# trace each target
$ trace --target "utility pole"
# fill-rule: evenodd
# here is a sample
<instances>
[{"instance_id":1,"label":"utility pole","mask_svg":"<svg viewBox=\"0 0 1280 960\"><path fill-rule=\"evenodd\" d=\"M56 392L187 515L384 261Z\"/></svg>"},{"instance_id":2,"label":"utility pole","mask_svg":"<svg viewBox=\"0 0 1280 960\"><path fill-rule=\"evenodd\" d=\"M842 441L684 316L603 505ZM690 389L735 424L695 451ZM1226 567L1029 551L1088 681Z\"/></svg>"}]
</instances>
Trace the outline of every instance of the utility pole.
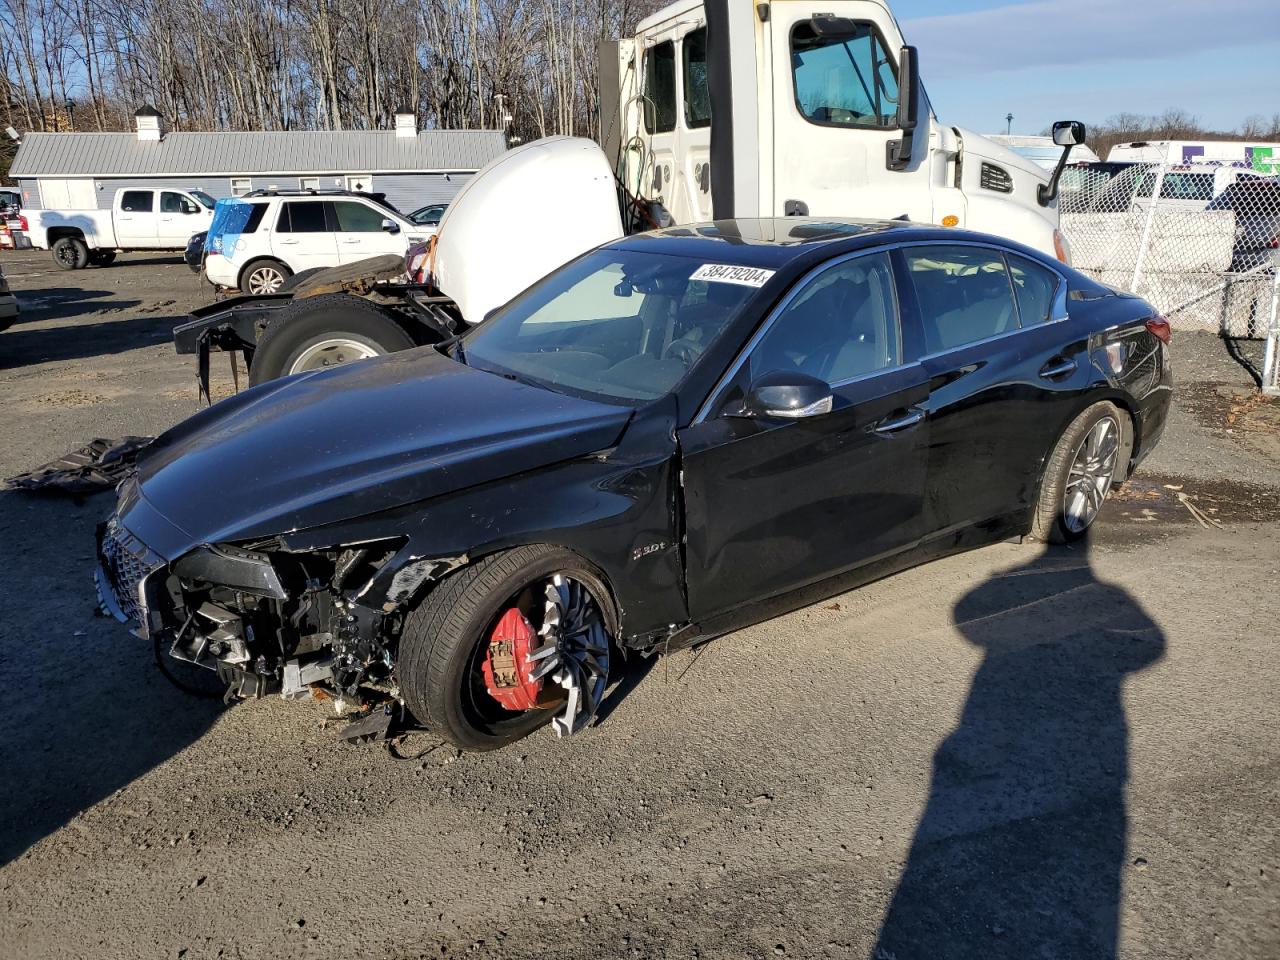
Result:
<instances>
[{"instance_id":1,"label":"utility pole","mask_svg":"<svg viewBox=\"0 0 1280 960\"><path fill-rule=\"evenodd\" d=\"M1007 128L1006 133L1007 135L1011 135L1011 126L1014 116L1011 112L1006 115Z\"/></svg>"}]
</instances>

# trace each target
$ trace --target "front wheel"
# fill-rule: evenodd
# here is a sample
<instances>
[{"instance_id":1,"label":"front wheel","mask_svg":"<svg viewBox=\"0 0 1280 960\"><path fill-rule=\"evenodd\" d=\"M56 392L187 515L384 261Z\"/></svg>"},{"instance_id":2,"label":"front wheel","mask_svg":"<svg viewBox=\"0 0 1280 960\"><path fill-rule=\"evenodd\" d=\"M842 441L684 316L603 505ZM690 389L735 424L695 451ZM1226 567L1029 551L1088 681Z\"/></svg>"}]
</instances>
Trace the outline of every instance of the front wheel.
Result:
<instances>
[{"instance_id":1,"label":"front wheel","mask_svg":"<svg viewBox=\"0 0 1280 960\"><path fill-rule=\"evenodd\" d=\"M1103 401L1092 405L1076 417L1060 437L1047 463L1031 532L1032 539L1055 543L1073 542L1083 537L1095 521L1116 478L1126 465L1119 461L1126 446L1122 420L1126 415L1111 403Z\"/></svg>"},{"instance_id":2,"label":"front wheel","mask_svg":"<svg viewBox=\"0 0 1280 960\"><path fill-rule=\"evenodd\" d=\"M599 573L570 551L546 545L532 545L489 556L446 577L406 619L401 637L396 675L406 704L415 717L437 735L462 750L491 750L510 744L550 721L559 735L573 733L590 724L605 693L617 623L609 593Z\"/></svg>"}]
</instances>

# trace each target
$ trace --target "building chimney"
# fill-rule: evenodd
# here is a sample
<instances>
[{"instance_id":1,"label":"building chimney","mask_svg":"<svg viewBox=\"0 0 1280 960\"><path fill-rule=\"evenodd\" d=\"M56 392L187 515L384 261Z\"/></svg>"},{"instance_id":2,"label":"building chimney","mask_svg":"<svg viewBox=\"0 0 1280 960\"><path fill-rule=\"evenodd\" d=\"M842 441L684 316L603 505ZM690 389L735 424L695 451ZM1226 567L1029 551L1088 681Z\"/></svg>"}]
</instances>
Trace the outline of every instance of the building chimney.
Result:
<instances>
[{"instance_id":1,"label":"building chimney","mask_svg":"<svg viewBox=\"0 0 1280 960\"><path fill-rule=\"evenodd\" d=\"M417 136L416 117L416 110L406 107L401 107L394 112L396 138L413 138Z\"/></svg>"},{"instance_id":2,"label":"building chimney","mask_svg":"<svg viewBox=\"0 0 1280 960\"><path fill-rule=\"evenodd\" d=\"M157 142L162 139L164 131L163 117L156 109L148 105L144 105L135 112L135 117L137 137L139 141L152 141Z\"/></svg>"}]
</instances>

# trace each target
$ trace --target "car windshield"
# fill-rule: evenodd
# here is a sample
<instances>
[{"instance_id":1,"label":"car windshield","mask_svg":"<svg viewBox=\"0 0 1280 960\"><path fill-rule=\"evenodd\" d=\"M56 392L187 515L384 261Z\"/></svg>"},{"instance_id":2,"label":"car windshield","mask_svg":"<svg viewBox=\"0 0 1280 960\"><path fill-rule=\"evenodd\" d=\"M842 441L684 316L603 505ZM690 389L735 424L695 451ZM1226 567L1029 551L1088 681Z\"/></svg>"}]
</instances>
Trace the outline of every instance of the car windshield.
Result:
<instances>
[{"instance_id":1,"label":"car windshield","mask_svg":"<svg viewBox=\"0 0 1280 960\"><path fill-rule=\"evenodd\" d=\"M205 192L197 190L189 190L188 194L207 209L213 210L215 204L215 200Z\"/></svg>"},{"instance_id":2,"label":"car windshield","mask_svg":"<svg viewBox=\"0 0 1280 960\"><path fill-rule=\"evenodd\" d=\"M557 390L626 402L654 400L673 391L699 357L774 271L709 263L684 257L604 249L593 252L544 279L504 307L465 337L465 362L480 368L523 379Z\"/></svg>"}]
</instances>

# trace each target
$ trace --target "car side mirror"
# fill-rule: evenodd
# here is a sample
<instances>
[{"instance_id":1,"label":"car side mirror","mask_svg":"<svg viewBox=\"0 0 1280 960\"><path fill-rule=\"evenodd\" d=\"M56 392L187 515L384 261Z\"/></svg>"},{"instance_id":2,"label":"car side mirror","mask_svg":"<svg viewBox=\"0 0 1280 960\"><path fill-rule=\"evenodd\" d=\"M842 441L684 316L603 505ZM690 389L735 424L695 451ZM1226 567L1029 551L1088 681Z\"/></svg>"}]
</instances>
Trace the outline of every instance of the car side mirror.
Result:
<instances>
[{"instance_id":1,"label":"car side mirror","mask_svg":"<svg viewBox=\"0 0 1280 960\"><path fill-rule=\"evenodd\" d=\"M886 165L889 170L898 171L905 170L910 164L914 143L914 133L919 121L920 97L920 80L917 47L905 45L900 49L898 76L899 91L896 124L903 134L900 138L888 141L886 145L887 151Z\"/></svg>"},{"instance_id":2,"label":"car side mirror","mask_svg":"<svg viewBox=\"0 0 1280 960\"><path fill-rule=\"evenodd\" d=\"M393 234L399 233L400 229L399 225L389 218L383 218L381 225L381 229L386 232Z\"/></svg>"},{"instance_id":3,"label":"car side mirror","mask_svg":"<svg viewBox=\"0 0 1280 960\"><path fill-rule=\"evenodd\" d=\"M804 419L829 414L834 406L831 388L825 381L797 372L780 371L762 375L751 384L741 409L735 415L753 418Z\"/></svg>"}]
</instances>

